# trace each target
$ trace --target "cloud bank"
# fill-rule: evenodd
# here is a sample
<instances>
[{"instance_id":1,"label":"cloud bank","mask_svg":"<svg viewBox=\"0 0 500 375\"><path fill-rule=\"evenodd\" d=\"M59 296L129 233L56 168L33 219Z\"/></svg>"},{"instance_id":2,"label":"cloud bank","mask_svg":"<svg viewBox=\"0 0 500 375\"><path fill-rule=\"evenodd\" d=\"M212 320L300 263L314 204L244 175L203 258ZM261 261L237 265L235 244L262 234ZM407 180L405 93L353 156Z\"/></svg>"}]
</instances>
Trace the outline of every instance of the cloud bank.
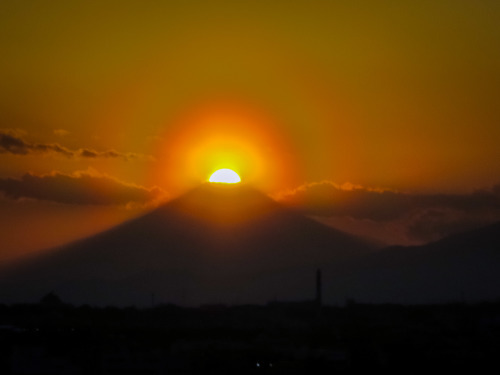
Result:
<instances>
[{"instance_id":1,"label":"cloud bank","mask_svg":"<svg viewBox=\"0 0 500 375\"><path fill-rule=\"evenodd\" d=\"M73 150L56 143L35 143L26 141L23 137L22 132L4 129L0 131L0 153L5 153L17 155L27 155L38 154L47 155L51 154L71 158L97 159L98 158L119 158L127 161L133 159L153 160L153 156L134 153L125 153L112 150L99 151L86 148L82 148L77 150Z\"/></svg>"},{"instance_id":2,"label":"cloud bank","mask_svg":"<svg viewBox=\"0 0 500 375\"><path fill-rule=\"evenodd\" d=\"M412 194L382 189L375 189L349 184L339 185L329 181L305 184L294 189L277 194L273 197L282 203L300 210L336 227L353 232L358 228L360 234L373 235L378 229L381 236L389 227L395 233L404 233L406 241L401 241L401 235L396 242L421 243L436 240L445 236L500 220L500 184L490 189L478 190L468 194ZM389 242L388 235L383 239Z\"/></svg>"},{"instance_id":3,"label":"cloud bank","mask_svg":"<svg viewBox=\"0 0 500 375\"><path fill-rule=\"evenodd\" d=\"M153 205L166 199L167 193L158 187L148 188L123 182L109 176L101 174L89 168L89 170L66 174L55 172L44 175L37 175L30 173L23 175L20 179L10 178L0 178L0 190L6 197L16 200L26 198L67 204L84 205L121 205L126 206L143 205Z\"/></svg>"}]
</instances>

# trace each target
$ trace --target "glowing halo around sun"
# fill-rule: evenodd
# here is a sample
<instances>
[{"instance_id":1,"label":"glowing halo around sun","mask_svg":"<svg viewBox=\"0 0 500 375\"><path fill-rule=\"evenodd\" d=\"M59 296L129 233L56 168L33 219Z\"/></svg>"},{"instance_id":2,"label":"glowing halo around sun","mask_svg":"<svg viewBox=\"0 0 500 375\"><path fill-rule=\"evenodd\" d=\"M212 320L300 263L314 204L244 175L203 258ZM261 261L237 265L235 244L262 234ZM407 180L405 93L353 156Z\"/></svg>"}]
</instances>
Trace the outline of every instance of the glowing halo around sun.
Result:
<instances>
[{"instance_id":1,"label":"glowing halo around sun","mask_svg":"<svg viewBox=\"0 0 500 375\"><path fill-rule=\"evenodd\" d=\"M227 169L220 169L216 171L210 176L209 181L209 182L214 183L236 184L241 182L241 178L240 177L237 173L230 169L225 168Z\"/></svg>"},{"instance_id":2,"label":"glowing halo around sun","mask_svg":"<svg viewBox=\"0 0 500 375\"><path fill-rule=\"evenodd\" d=\"M236 98L209 98L198 103L193 103L182 109L165 123L166 129L155 142L155 160L149 173L150 184L164 187L173 196L180 194L204 183L210 183L211 174L221 169L229 169L241 176L241 182L265 192L276 192L290 186L296 186L303 182L302 173L302 161L297 158L300 154L289 134L279 113L270 112L267 108L263 108L257 103ZM232 186L238 185L222 182L221 185Z\"/></svg>"}]
</instances>

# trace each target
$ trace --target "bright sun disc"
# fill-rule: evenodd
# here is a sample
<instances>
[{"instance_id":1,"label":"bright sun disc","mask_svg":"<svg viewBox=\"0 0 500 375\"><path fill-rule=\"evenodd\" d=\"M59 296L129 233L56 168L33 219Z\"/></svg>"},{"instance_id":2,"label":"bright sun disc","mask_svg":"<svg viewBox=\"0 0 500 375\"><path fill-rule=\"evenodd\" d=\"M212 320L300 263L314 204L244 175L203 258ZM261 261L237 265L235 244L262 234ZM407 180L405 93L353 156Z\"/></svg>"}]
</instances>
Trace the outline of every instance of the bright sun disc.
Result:
<instances>
[{"instance_id":1,"label":"bright sun disc","mask_svg":"<svg viewBox=\"0 0 500 375\"><path fill-rule=\"evenodd\" d=\"M210 176L209 181L209 182L214 183L226 183L230 184L242 182L238 174L232 170L230 169L220 169L215 172Z\"/></svg>"}]
</instances>

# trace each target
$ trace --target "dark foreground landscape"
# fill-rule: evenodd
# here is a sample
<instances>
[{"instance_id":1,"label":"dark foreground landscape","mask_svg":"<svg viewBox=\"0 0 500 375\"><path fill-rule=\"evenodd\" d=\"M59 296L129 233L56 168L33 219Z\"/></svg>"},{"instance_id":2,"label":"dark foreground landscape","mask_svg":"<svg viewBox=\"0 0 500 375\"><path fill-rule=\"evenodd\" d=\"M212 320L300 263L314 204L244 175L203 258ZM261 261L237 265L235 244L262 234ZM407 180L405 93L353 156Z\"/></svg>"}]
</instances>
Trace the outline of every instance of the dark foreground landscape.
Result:
<instances>
[{"instance_id":1,"label":"dark foreground landscape","mask_svg":"<svg viewBox=\"0 0 500 375\"><path fill-rule=\"evenodd\" d=\"M413 306L361 304L348 300L344 307L319 306L317 302L287 303L273 302L264 306L252 305L233 306L215 305L193 308L184 308L173 305L159 305L148 309L104 307L96 308L84 305L77 307L65 304L55 294L48 294L37 304L0 305L0 374L163 374L280 373L284 374L305 373L354 373L377 370L394 373L433 369L450 370L480 370L498 366L498 354L500 350L500 302L470 304L458 303Z\"/></svg>"}]
</instances>

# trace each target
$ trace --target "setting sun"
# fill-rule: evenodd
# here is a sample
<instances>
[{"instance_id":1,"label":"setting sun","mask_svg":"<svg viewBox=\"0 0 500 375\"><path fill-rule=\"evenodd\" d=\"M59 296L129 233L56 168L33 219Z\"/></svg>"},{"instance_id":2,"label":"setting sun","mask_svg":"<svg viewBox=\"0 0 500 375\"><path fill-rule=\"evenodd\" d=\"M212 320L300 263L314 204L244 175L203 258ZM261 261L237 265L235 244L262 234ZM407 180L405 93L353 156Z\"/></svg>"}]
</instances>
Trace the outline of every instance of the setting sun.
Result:
<instances>
[{"instance_id":1,"label":"setting sun","mask_svg":"<svg viewBox=\"0 0 500 375\"><path fill-rule=\"evenodd\" d=\"M241 178L240 177L237 173L230 169L220 169L215 172L210 176L209 181L209 182L214 183L225 183L232 184L241 182Z\"/></svg>"}]
</instances>

